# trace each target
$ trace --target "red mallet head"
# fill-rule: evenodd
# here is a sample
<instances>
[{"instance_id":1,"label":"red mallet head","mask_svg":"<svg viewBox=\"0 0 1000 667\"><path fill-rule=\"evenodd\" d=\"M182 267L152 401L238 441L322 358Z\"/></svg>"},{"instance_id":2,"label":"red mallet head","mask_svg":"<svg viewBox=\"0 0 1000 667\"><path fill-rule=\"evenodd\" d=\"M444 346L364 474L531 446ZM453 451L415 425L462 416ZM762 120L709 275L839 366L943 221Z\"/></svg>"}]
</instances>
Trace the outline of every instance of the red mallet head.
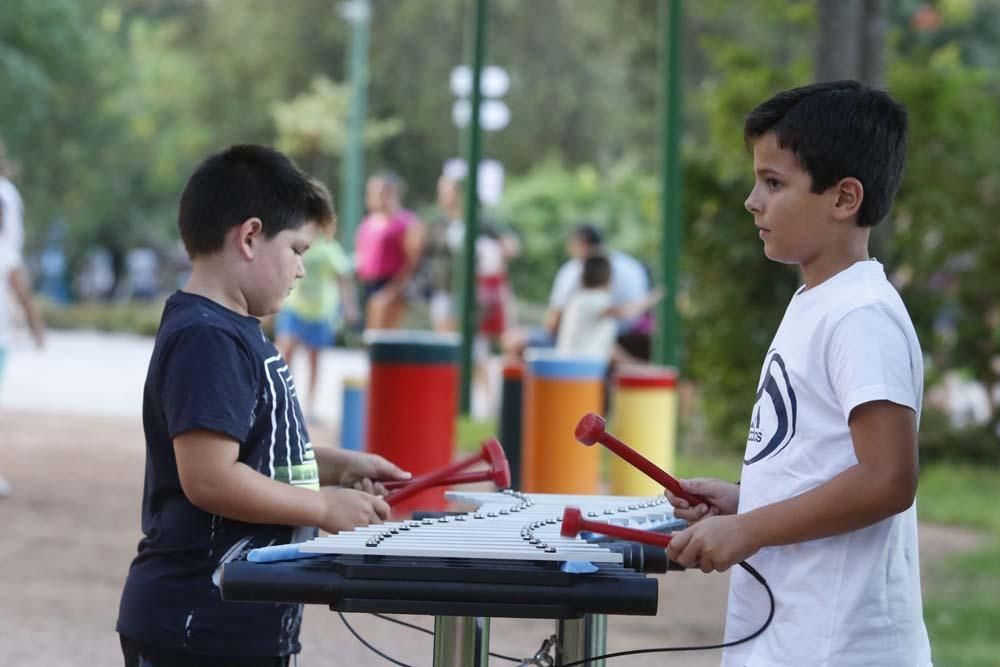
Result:
<instances>
[{"instance_id":1,"label":"red mallet head","mask_svg":"<svg viewBox=\"0 0 1000 667\"><path fill-rule=\"evenodd\" d=\"M511 474L509 464L506 460L503 460L501 468L493 470L493 480L495 487L502 490L511 488Z\"/></svg>"},{"instance_id":2,"label":"red mallet head","mask_svg":"<svg viewBox=\"0 0 1000 667\"><path fill-rule=\"evenodd\" d=\"M580 419L575 430L575 438L581 443L588 446L595 444L606 431L606 423L605 419L595 413L589 413Z\"/></svg>"},{"instance_id":3,"label":"red mallet head","mask_svg":"<svg viewBox=\"0 0 1000 667\"><path fill-rule=\"evenodd\" d=\"M577 536L581 529L582 517L581 512L578 508L572 507L565 507L560 530L560 533L563 537L572 538Z\"/></svg>"}]
</instances>

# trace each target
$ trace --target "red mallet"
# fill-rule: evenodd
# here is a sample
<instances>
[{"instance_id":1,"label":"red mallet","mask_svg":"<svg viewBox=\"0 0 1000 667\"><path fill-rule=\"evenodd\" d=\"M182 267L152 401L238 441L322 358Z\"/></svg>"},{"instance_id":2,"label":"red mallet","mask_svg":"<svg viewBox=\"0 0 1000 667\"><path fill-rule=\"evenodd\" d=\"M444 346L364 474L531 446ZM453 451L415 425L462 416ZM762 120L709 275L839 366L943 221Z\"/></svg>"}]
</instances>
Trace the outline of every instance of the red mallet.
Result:
<instances>
[{"instance_id":1,"label":"red mallet","mask_svg":"<svg viewBox=\"0 0 1000 667\"><path fill-rule=\"evenodd\" d=\"M481 461L487 462L491 470L502 466L501 461L506 465L506 459L501 445L496 439L492 438L483 443L480 453L471 456L409 481L410 483L392 492L385 497L385 501L392 506L425 490L439 485L457 474ZM509 480L509 466L507 475Z\"/></svg>"},{"instance_id":2,"label":"red mallet","mask_svg":"<svg viewBox=\"0 0 1000 667\"><path fill-rule=\"evenodd\" d=\"M497 489L508 489L511 484L511 476L508 461L505 459L501 461L491 461L491 469L469 472L457 473L446 479L437 482L434 486L448 486L487 481L492 481ZM388 490L400 489L414 483L420 483L423 476L408 480L394 480L382 482L383 486Z\"/></svg>"},{"instance_id":3,"label":"red mallet","mask_svg":"<svg viewBox=\"0 0 1000 667\"><path fill-rule=\"evenodd\" d=\"M591 521L583 518L580 509L573 507L565 507L560 532L563 537L576 537L580 531L588 531L620 538L629 541L638 542L666 548L671 540L671 535L613 525L605 522Z\"/></svg>"},{"instance_id":4,"label":"red mallet","mask_svg":"<svg viewBox=\"0 0 1000 667\"><path fill-rule=\"evenodd\" d=\"M684 499L693 507L702 504L711 505L703 498L685 491L676 479L643 456L606 431L606 421L600 416L594 413L587 413L579 422L575 430L575 438L584 445L591 446L596 442L600 443L670 491L674 495Z\"/></svg>"}]
</instances>

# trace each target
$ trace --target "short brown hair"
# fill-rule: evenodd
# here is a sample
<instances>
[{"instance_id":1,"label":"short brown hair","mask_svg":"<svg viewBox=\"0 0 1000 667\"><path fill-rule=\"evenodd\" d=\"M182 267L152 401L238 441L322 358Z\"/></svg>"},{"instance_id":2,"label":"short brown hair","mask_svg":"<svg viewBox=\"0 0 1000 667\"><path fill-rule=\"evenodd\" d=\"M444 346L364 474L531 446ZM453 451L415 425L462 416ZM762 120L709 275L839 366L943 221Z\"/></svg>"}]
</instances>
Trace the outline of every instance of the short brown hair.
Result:
<instances>
[{"instance_id":1,"label":"short brown hair","mask_svg":"<svg viewBox=\"0 0 1000 667\"><path fill-rule=\"evenodd\" d=\"M222 248L228 230L255 216L262 221L265 237L272 238L284 230L297 228L310 221L325 229L331 228L336 221L331 194L321 182L300 170L290 158L273 148L259 145L235 145L211 156L201 163L190 178L181 196L178 217L180 236L190 257L215 253Z\"/></svg>"}]
</instances>

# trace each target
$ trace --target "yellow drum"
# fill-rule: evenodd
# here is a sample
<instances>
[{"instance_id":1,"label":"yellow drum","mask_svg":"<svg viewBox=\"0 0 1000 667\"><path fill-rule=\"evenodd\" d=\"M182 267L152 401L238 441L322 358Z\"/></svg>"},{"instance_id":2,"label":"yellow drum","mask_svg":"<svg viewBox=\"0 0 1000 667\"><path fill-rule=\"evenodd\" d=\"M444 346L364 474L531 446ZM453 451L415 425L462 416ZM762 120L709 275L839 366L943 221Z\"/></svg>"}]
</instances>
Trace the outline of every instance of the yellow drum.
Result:
<instances>
[{"instance_id":1,"label":"yellow drum","mask_svg":"<svg viewBox=\"0 0 1000 667\"><path fill-rule=\"evenodd\" d=\"M613 406L613 426L610 430L620 440L669 473L674 474L677 421L677 372L674 368L651 366L626 366L615 372L615 392ZM613 457L610 462L611 492L617 495L647 496L662 495L663 487L619 457Z\"/></svg>"}]
</instances>

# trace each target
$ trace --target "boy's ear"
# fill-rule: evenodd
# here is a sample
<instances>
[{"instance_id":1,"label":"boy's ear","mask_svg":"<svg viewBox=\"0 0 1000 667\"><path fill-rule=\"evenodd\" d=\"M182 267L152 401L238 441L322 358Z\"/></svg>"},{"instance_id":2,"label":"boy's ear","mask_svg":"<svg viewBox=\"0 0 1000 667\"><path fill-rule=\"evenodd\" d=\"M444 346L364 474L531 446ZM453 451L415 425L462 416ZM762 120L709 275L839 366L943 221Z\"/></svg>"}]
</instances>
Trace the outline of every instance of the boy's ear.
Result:
<instances>
[{"instance_id":1,"label":"boy's ear","mask_svg":"<svg viewBox=\"0 0 1000 667\"><path fill-rule=\"evenodd\" d=\"M252 260L256 250L255 245L259 243L263 237L263 225L261 220L255 216L244 221L237 229L237 242L241 257L247 260Z\"/></svg>"},{"instance_id":2,"label":"boy's ear","mask_svg":"<svg viewBox=\"0 0 1000 667\"><path fill-rule=\"evenodd\" d=\"M851 177L842 178L834 187L836 188L836 198L834 212L834 218L838 220L844 220L857 216L863 201L864 193L863 186L857 178Z\"/></svg>"}]
</instances>

